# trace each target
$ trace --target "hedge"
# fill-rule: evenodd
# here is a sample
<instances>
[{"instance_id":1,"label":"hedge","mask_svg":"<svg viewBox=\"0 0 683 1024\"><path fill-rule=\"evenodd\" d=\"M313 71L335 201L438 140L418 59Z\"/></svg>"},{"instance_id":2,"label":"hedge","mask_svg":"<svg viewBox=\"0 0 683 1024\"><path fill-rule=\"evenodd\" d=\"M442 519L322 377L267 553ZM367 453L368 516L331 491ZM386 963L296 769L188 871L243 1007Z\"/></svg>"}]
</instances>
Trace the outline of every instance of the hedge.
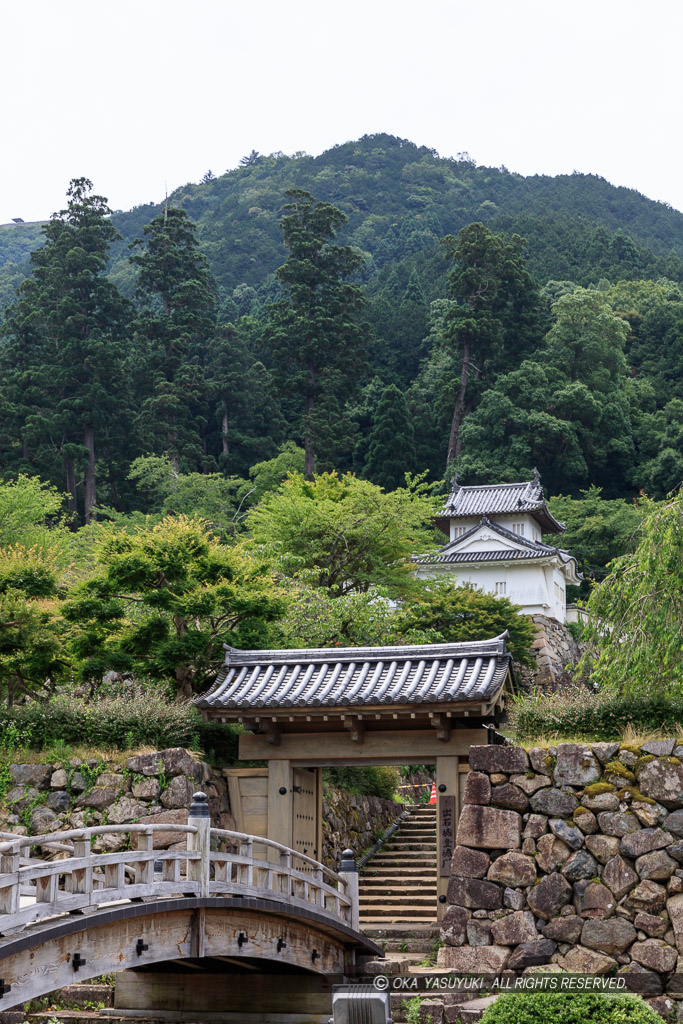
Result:
<instances>
[{"instance_id":1,"label":"hedge","mask_svg":"<svg viewBox=\"0 0 683 1024\"><path fill-rule=\"evenodd\" d=\"M618 738L622 730L629 724L636 732L674 732L683 721L683 694L667 696L641 695L625 695L610 691L594 693L580 686L564 691L513 697L508 706L510 727L516 740L521 741L543 736L579 737L598 741Z\"/></svg>"},{"instance_id":2,"label":"hedge","mask_svg":"<svg viewBox=\"0 0 683 1024\"><path fill-rule=\"evenodd\" d=\"M500 994L486 1010L481 1019L481 1024L568 1024L648 1024L662 1024L662 1018L637 995L629 994L607 994L596 992L568 993L553 992L519 993Z\"/></svg>"}]
</instances>

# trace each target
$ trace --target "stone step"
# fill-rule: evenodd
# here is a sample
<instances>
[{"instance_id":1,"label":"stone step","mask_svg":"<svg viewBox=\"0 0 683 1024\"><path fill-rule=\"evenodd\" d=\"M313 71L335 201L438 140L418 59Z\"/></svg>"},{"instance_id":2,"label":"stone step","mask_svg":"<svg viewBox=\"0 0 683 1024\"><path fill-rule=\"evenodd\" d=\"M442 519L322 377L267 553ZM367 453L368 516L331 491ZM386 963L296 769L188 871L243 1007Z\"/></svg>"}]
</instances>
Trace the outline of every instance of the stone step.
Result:
<instances>
[{"instance_id":1,"label":"stone step","mask_svg":"<svg viewBox=\"0 0 683 1024\"><path fill-rule=\"evenodd\" d=\"M426 908L435 914L436 910L436 894L410 893L412 894L382 896L381 907L390 910L401 909L405 907L416 908ZM359 906L361 913L367 908L369 910L378 905L378 893L359 897Z\"/></svg>"},{"instance_id":2,"label":"stone step","mask_svg":"<svg viewBox=\"0 0 683 1024\"><path fill-rule=\"evenodd\" d=\"M413 955L423 957L433 952L436 938L413 938L407 937L403 939L396 938L380 940L388 957L394 953L403 956L411 956Z\"/></svg>"},{"instance_id":3,"label":"stone step","mask_svg":"<svg viewBox=\"0 0 683 1024\"><path fill-rule=\"evenodd\" d=\"M372 867L376 867L384 863L386 864L390 862L393 866L396 861L408 867L412 864L424 862L436 865L436 857L430 856L436 851L426 850L398 850L380 853L369 862Z\"/></svg>"},{"instance_id":4,"label":"stone step","mask_svg":"<svg viewBox=\"0 0 683 1024\"><path fill-rule=\"evenodd\" d=\"M403 888L408 887L426 888L431 888L435 889L437 880L435 874L407 874L401 873L394 876L387 875L385 876L369 877L365 876L360 879L359 887L362 892L363 889L374 890L390 889L399 885Z\"/></svg>"},{"instance_id":5,"label":"stone step","mask_svg":"<svg viewBox=\"0 0 683 1024\"><path fill-rule=\"evenodd\" d=\"M390 903L394 906L396 902L414 902L421 903L426 899L432 903L437 899L436 886L406 886L402 889L369 889L365 891L359 890L358 895L359 905L364 907L366 903L376 903L381 899L383 903Z\"/></svg>"},{"instance_id":6,"label":"stone step","mask_svg":"<svg viewBox=\"0 0 683 1024\"><path fill-rule=\"evenodd\" d=\"M389 854L413 852L436 852L436 840L406 840L402 842L392 840L391 842L386 844L383 848L384 854Z\"/></svg>"},{"instance_id":7,"label":"stone step","mask_svg":"<svg viewBox=\"0 0 683 1024\"><path fill-rule=\"evenodd\" d=\"M394 925L386 922L382 922L375 927L364 928L364 932L367 936L380 944L384 942L423 941L431 940L430 949L435 939L440 938L440 927L436 922L430 923L416 923L412 929L406 929L400 925Z\"/></svg>"},{"instance_id":8,"label":"stone step","mask_svg":"<svg viewBox=\"0 0 683 1024\"><path fill-rule=\"evenodd\" d=\"M476 1024L482 1017L487 1008L496 1000L497 994L470 1000L462 1003L458 1007L457 1015L452 1017L453 1020L457 1020L462 1024Z\"/></svg>"},{"instance_id":9,"label":"stone step","mask_svg":"<svg viewBox=\"0 0 683 1024\"><path fill-rule=\"evenodd\" d=\"M388 917L396 921L410 920L430 922L436 920L436 908L433 901L429 904L423 906L421 905L407 904L395 907L386 905L366 905L360 908L360 914L361 928L366 924L377 923Z\"/></svg>"}]
</instances>

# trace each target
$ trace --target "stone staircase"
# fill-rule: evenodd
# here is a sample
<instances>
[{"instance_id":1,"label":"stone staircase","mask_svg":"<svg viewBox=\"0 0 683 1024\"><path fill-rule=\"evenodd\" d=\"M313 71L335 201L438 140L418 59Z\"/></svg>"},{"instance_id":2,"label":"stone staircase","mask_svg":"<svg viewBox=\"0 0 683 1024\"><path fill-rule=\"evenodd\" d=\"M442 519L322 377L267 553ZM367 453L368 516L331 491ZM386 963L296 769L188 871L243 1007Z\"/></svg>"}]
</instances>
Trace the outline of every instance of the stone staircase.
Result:
<instances>
[{"instance_id":1,"label":"stone staircase","mask_svg":"<svg viewBox=\"0 0 683 1024\"><path fill-rule=\"evenodd\" d=\"M362 871L359 882L360 926L365 933L401 944L401 939L416 938L429 941L429 949L438 935L437 923L436 810L435 805L414 805L406 808L411 812L400 828L368 863Z\"/></svg>"}]
</instances>

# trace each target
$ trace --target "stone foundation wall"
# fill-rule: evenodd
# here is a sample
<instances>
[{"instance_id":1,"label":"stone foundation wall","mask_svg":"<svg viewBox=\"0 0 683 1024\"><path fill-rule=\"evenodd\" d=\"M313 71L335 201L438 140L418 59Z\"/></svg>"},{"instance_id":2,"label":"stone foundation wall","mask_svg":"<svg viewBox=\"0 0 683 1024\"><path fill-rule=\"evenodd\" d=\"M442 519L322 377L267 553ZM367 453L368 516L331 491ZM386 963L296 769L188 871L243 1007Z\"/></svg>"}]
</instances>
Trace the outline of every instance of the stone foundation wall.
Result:
<instances>
[{"instance_id":1,"label":"stone foundation wall","mask_svg":"<svg viewBox=\"0 0 683 1024\"><path fill-rule=\"evenodd\" d=\"M185 846L185 834L172 831L173 824L186 824L193 791L200 789L207 793L213 826L233 830L235 826L229 807L226 780L206 763L199 761L183 748L170 749L131 757L122 765L95 759L46 764L8 764L5 774L5 786L0 805L0 830L17 834L30 835L86 826L133 823L168 824L170 830L156 833L155 844L159 847ZM100 835L93 846L96 851L115 850L125 845L126 836L113 833Z\"/></svg>"},{"instance_id":2,"label":"stone foundation wall","mask_svg":"<svg viewBox=\"0 0 683 1024\"><path fill-rule=\"evenodd\" d=\"M532 651L535 661L532 666L517 667L524 687L530 689L556 690L572 682L572 671L578 664L583 652L583 647L574 639L567 626L554 619L538 614L530 617L536 636L532 644Z\"/></svg>"},{"instance_id":3,"label":"stone foundation wall","mask_svg":"<svg viewBox=\"0 0 683 1024\"><path fill-rule=\"evenodd\" d=\"M353 849L357 860L376 842L379 837L404 810L403 804L372 796L352 794L344 790L330 788L325 790L323 801L323 862L335 869L338 869L342 851L348 848Z\"/></svg>"},{"instance_id":4,"label":"stone foundation wall","mask_svg":"<svg viewBox=\"0 0 683 1024\"><path fill-rule=\"evenodd\" d=\"M511 746L477 746L470 748L470 766L453 859L441 935L445 946L439 951L438 966L469 972L532 971L538 969L624 975L627 986L651 997L683 1000L683 763L683 749L673 739L642 744L640 748L613 743L571 744L527 750Z\"/></svg>"}]
</instances>

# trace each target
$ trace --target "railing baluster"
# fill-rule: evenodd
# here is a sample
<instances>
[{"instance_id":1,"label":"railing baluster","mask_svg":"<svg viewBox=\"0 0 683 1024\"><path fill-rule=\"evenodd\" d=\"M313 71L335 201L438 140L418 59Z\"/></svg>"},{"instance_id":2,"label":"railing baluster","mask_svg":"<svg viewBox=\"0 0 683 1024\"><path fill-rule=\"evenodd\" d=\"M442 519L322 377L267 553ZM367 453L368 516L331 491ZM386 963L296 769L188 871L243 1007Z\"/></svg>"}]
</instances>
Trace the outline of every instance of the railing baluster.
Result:
<instances>
[{"instance_id":1,"label":"railing baluster","mask_svg":"<svg viewBox=\"0 0 683 1024\"><path fill-rule=\"evenodd\" d=\"M20 902L20 888L18 880L6 885L0 887L0 914L14 914L19 910ZM0 857L0 872L4 875L14 875L19 869L20 858L18 849L15 849L10 852Z\"/></svg>"},{"instance_id":2,"label":"railing baluster","mask_svg":"<svg viewBox=\"0 0 683 1024\"><path fill-rule=\"evenodd\" d=\"M280 879L280 891L288 896L292 896L291 857L291 852L287 851L280 851L280 864L282 872Z\"/></svg>"},{"instance_id":3,"label":"railing baluster","mask_svg":"<svg viewBox=\"0 0 683 1024\"><path fill-rule=\"evenodd\" d=\"M166 882L171 882L175 883L180 881L180 859L174 858L172 859L164 859L162 862L162 880Z\"/></svg>"},{"instance_id":4,"label":"railing baluster","mask_svg":"<svg viewBox=\"0 0 683 1024\"><path fill-rule=\"evenodd\" d=\"M36 903L52 903L57 900L58 892L59 872L57 863L55 865L56 870L48 875L44 875L36 878Z\"/></svg>"},{"instance_id":5,"label":"railing baluster","mask_svg":"<svg viewBox=\"0 0 683 1024\"><path fill-rule=\"evenodd\" d=\"M134 880L135 884L139 884L152 885L154 880L154 859L146 859L148 860L139 861L134 864ZM137 834L137 851L149 853L153 851L153 834L151 830L146 830Z\"/></svg>"},{"instance_id":6,"label":"railing baluster","mask_svg":"<svg viewBox=\"0 0 683 1024\"><path fill-rule=\"evenodd\" d=\"M104 864L104 888L108 890L118 890L123 888L125 880L125 866L123 862L112 863Z\"/></svg>"},{"instance_id":7,"label":"railing baluster","mask_svg":"<svg viewBox=\"0 0 683 1024\"><path fill-rule=\"evenodd\" d=\"M92 877L93 871L92 866L89 865L83 868L73 869L71 872L71 892L75 894L86 894L92 892ZM74 841L73 855L74 859L90 859L91 851L90 839L87 835L85 839Z\"/></svg>"}]
</instances>

